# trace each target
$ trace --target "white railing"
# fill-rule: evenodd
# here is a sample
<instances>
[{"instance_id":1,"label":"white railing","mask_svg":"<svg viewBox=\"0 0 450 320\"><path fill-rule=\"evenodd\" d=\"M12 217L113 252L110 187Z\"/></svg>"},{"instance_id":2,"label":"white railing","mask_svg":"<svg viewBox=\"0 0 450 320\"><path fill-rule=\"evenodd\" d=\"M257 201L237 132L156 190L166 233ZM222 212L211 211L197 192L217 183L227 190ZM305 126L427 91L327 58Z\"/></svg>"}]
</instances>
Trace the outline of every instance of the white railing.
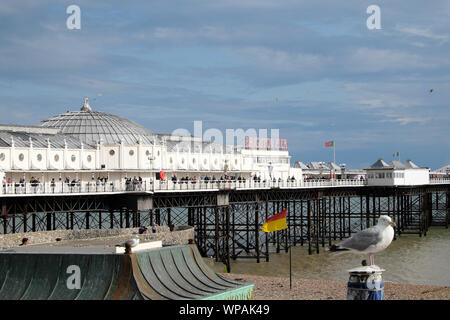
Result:
<instances>
[{"instance_id":1,"label":"white railing","mask_svg":"<svg viewBox=\"0 0 450 320\"><path fill-rule=\"evenodd\" d=\"M434 179L430 179L430 184L450 184L450 178L432 178Z\"/></svg>"},{"instance_id":2,"label":"white railing","mask_svg":"<svg viewBox=\"0 0 450 320\"><path fill-rule=\"evenodd\" d=\"M165 192L223 190L250 189L294 188L338 187L349 186L365 186L366 180L354 180L346 179L344 180L316 180L294 181L275 181L265 180L261 181L247 180L238 181L234 180L186 181L178 181L156 180L155 182L145 181L130 182L126 183L117 181L100 183L92 182L71 182L67 183L62 181L41 183L8 183L4 184L0 194L8 195L19 194L70 194L77 193L79 194L90 193L141 192Z\"/></svg>"}]
</instances>

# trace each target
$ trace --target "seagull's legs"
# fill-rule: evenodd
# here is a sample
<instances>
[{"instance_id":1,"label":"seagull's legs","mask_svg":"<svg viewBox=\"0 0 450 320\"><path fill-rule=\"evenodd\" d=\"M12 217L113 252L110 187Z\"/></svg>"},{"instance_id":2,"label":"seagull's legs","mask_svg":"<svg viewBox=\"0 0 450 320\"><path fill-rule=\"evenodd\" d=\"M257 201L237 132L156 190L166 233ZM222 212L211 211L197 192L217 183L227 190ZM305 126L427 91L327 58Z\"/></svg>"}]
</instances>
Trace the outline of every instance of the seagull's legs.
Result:
<instances>
[{"instance_id":1,"label":"seagull's legs","mask_svg":"<svg viewBox=\"0 0 450 320\"><path fill-rule=\"evenodd\" d=\"M376 266L374 262L374 255L375 254L371 253L369 254L370 266L371 267L375 269L380 269L380 267Z\"/></svg>"}]
</instances>

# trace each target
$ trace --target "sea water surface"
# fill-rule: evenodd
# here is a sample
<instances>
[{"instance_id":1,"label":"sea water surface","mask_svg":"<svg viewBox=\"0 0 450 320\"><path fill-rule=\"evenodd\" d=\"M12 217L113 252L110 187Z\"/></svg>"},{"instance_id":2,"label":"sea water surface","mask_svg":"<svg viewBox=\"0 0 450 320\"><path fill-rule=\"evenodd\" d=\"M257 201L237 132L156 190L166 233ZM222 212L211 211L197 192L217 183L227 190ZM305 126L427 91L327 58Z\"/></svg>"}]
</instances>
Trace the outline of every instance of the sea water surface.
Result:
<instances>
[{"instance_id":1,"label":"sea water surface","mask_svg":"<svg viewBox=\"0 0 450 320\"><path fill-rule=\"evenodd\" d=\"M386 270L383 274L383 280L398 283L446 286L450 285L450 230L442 227L431 227L426 236L412 235L404 235L398 236L387 249L375 255L375 264ZM368 255L353 254L348 252L338 254L325 251L325 248L320 247L320 253L308 255L307 246L292 247L292 274L293 278L317 279L336 280L347 281L349 276L347 270L360 266L363 259L369 260ZM263 258L260 263L256 263L256 259L243 259L231 260L231 273L283 277L289 277L289 253L282 252L278 253L270 253L269 263ZM216 272L224 272L224 265L218 262L210 263Z\"/></svg>"}]
</instances>

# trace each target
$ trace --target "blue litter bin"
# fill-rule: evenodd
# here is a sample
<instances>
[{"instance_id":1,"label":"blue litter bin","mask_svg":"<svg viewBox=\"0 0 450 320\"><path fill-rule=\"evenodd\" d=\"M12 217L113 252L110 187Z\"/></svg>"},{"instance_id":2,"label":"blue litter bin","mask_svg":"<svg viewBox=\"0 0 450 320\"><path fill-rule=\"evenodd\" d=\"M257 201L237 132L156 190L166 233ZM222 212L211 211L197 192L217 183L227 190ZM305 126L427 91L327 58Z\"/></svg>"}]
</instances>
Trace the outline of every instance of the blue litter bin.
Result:
<instances>
[{"instance_id":1,"label":"blue litter bin","mask_svg":"<svg viewBox=\"0 0 450 320\"><path fill-rule=\"evenodd\" d=\"M369 266L364 266L348 270L349 274L350 274L347 289L347 300L384 300L384 286L382 276L383 269L374 269Z\"/></svg>"}]
</instances>

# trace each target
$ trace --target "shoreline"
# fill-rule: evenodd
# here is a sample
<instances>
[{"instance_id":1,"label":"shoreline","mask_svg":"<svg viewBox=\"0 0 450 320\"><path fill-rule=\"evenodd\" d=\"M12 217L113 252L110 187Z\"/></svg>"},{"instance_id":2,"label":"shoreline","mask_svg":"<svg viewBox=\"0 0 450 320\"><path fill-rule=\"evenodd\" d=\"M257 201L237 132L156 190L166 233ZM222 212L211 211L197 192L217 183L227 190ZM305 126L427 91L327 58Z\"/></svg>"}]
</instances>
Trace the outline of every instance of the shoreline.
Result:
<instances>
[{"instance_id":1,"label":"shoreline","mask_svg":"<svg viewBox=\"0 0 450 320\"><path fill-rule=\"evenodd\" d=\"M292 290L290 290L289 277L271 277L245 274L221 273L219 274L230 279L254 283L254 300L346 300L347 288L347 281L323 280L292 278ZM450 286L417 285L396 283L388 281L384 281L384 288L385 300L450 300Z\"/></svg>"}]
</instances>

